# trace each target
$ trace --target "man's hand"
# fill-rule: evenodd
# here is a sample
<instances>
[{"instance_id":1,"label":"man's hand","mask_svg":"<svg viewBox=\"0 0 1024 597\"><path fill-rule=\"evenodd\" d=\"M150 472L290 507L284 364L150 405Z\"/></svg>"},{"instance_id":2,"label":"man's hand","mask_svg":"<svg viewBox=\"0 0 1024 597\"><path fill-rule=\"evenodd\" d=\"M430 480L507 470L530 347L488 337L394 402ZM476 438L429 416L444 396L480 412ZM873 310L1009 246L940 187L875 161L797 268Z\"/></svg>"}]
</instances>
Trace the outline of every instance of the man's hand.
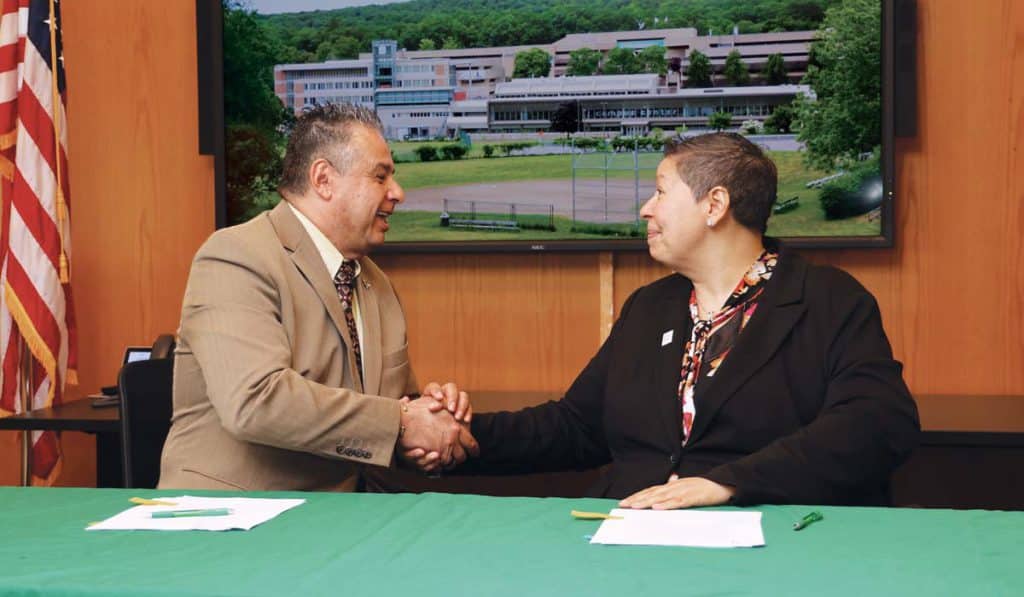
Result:
<instances>
[{"instance_id":1,"label":"man's hand","mask_svg":"<svg viewBox=\"0 0 1024 597\"><path fill-rule=\"evenodd\" d=\"M461 423L470 423L472 416L472 407L467 393L459 390L456 384L452 382L448 382L442 386L436 382L430 382L423 389L421 396L431 398L445 405L447 409L453 416L455 420Z\"/></svg>"},{"instance_id":2,"label":"man's hand","mask_svg":"<svg viewBox=\"0 0 1024 597\"><path fill-rule=\"evenodd\" d=\"M467 425L457 423L442 403L432 398L428 397L413 401L403 397L400 402L402 406L401 421L404 431L398 442L401 457L424 472L433 472L440 468L451 468L464 461L468 455L477 455L479 451L478 444L469 431Z\"/></svg>"},{"instance_id":3,"label":"man's hand","mask_svg":"<svg viewBox=\"0 0 1024 597\"><path fill-rule=\"evenodd\" d=\"M697 477L679 478L674 473L666 484L653 486L636 493L620 501L619 506L624 508L664 510L670 509L720 505L726 503L735 494L735 488L718 484L707 479Z\"/></svg>"}]
</instances>

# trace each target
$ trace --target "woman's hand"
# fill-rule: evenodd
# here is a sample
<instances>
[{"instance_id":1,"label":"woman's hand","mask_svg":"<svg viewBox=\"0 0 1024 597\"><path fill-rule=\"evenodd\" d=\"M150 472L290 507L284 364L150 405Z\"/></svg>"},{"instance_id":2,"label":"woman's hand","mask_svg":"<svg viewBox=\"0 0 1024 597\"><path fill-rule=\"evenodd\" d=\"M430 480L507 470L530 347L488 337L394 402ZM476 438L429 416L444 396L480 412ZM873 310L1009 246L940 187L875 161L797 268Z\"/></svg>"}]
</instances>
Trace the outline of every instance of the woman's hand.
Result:
<instances>
[{"instance_id":1,"label":"woman's hand","mask_svg":"<svg viewBox=\"0 0 1024 597\"><path fill-rule=\"evenodd\" d=\"M679 478L674 473L666 484L653 486L631 495L619 502L619 506L624 508L664 510L670 509L720 505L729 501L735 492L734 488L718 484L707 479L697 477Z\"/></svg>"}]
</instances>

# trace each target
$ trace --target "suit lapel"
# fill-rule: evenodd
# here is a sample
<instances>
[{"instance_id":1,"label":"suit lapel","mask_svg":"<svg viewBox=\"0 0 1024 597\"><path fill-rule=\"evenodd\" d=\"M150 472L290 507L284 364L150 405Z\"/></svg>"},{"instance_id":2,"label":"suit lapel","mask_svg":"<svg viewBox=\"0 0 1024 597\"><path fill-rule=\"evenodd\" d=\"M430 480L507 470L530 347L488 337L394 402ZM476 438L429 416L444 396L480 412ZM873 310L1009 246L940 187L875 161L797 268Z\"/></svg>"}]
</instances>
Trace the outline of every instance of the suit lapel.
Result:
<instances>
[{"instance_id":1,"label":"suit lapel","mask_svg":"<svg viewBox=\"0 0 1024 597\"><path fill-rule=\"evenodd\" d=\"M657 354L655 372L651 394L655 403L654 411L659 422L662 434L670 446L678 447L681 441L681 409L678 398L678 387L683 353L692 329L692 322L688 309L688 302L693 286L686 278L679 276L681 284L673 287L670 293L664 296L658 307L658 313L652 314L656 319L667 323L665 329L659 330L662 339L665 332L672 330L672 339L669 344L661 346ZM660 338L655 338L660 346Z\"/></svg>"},{"instance_id":2,"label":"suit lapel","mask_svg":"<svg viewBox=\"0 0 1024 597\"><path fill-rule=\"evenodd\" d=\"M698 384L695 398L696 414L689 443L695 442L710 427L716 414L723 406L775 353L805 311L802 294L807 265L802 259L792 254L783 254L779 260L779 264L759 302L758 308L714 376L702 379Z\"/></svg>"},{"instance_id":3,"label":"suit lapel","mask_svg":"<svg viewBox=\"0 0 1024 597\"><path fill-rule=\"evenodd\" d=\"M382 341L381 334L382 324L380 314L379 302L376 294L378 285L372 274L372 268L366 266L369 259L363 259L362 273L359 277L356 291L362 326L362 335L361 352L363 364L363 384L365 393L374 394L379 394L382 374Z\"/></svg>"},{"instance_id":4,"label":"suit lapel","mask_svg":"<svg viewBox=\"0 0 1024 597\"><path fill-rule=\"evenodd\" d=\"M332 280L326 270L323 259L301 224L292 212L286 201L281 201L268 215L284 248L288 251L292 260L320 299L347 349L349 371L356 371L357 367L342 307ZM357 390L362 390L358 375L352 375Z\"/></svg>"}]
</instances>

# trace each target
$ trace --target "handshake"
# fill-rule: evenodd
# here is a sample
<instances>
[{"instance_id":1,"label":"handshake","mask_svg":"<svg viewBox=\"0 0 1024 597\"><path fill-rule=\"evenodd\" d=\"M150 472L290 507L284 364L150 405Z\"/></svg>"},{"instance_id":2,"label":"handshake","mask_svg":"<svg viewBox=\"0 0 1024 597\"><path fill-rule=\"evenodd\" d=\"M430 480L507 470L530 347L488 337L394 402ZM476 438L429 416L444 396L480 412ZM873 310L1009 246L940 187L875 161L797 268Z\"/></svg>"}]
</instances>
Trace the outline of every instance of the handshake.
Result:
<instances>
[{"instance_id":1,"label":"handshake","mask_svg":"<svg viewBox=\"0 0 1024 597\"><path fill-rule=\"evenodd\" d=\"M468 428L473 414L467 393L460 391L454 383L446 383L443 387L432 381L424 388L420 398L414 401L405 396L401 400L401 427L397 447L401 460L425 473L435 473L441 470L448 470L464 462L468 456L478 456L480 447Z\"/></svg>"}]
</instances>

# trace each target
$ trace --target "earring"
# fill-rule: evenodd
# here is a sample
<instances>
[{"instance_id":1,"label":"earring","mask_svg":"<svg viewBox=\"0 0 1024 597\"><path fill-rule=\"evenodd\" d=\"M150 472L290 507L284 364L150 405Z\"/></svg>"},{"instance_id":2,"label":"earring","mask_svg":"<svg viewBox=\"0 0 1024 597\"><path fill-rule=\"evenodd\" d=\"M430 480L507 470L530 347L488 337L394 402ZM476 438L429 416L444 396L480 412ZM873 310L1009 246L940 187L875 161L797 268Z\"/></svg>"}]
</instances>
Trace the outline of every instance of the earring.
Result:
<instances>
[{"instance_id":1,"label":"earring","mask_svg":"<svg viewBox=\"0 0 1024 597\"><path fill-rule=\"evenodd\" d=\"M712 218L709 217L706 222L707 226L709 227L713 227L714 224Z\"/></svg>"}]
</instances>

